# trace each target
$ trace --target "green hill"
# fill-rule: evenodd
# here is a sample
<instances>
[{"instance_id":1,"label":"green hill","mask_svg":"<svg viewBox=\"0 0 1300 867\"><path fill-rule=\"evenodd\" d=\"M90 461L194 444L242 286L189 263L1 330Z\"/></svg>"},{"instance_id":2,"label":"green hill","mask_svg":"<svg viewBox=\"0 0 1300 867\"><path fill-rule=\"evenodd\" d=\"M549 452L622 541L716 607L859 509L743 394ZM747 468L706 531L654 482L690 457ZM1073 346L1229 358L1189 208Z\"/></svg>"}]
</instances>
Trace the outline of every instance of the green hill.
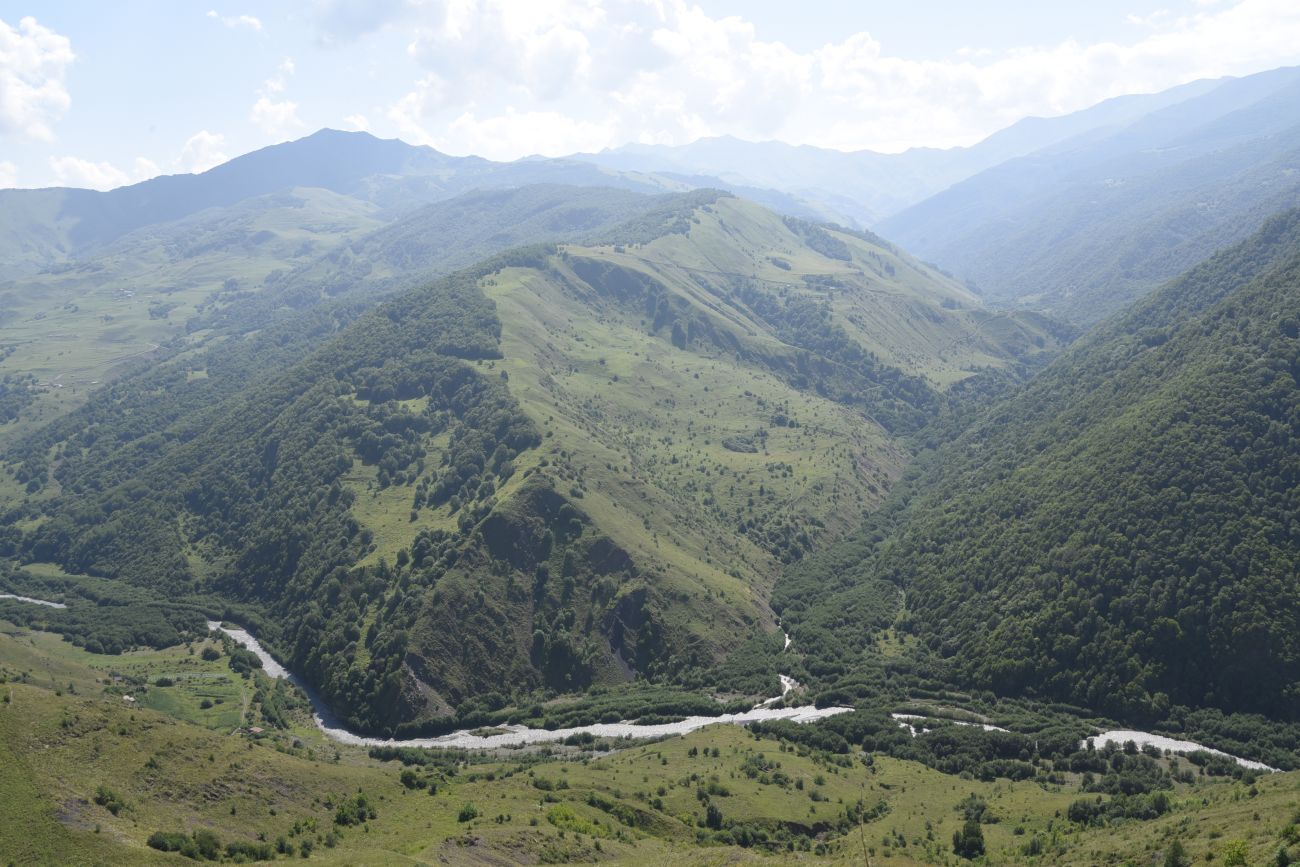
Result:
<instances>
[{"instance_id":1,"label":"green hill","mask_svg":"<svg viewBox=\"0 0 1300 867\"><path fill-rule=\"evenodd\" d=\"M1300 565L1295 515L1300 513L1300 334L1300 211L1273 218L1249 241L1215 256L1083 339L1020 391L990 407L970 430L935 453L883 517L837 555L791 576L776 597L794 634L842 626L825 655L848 662L891 625L901 589L906 597L898 625L917 657L940 661L966 687L1062 701L1179 730L1190 706L1254 712L1294 720L1300 713L1294 685L1300 673L1295 626L1300 609L1294 578ZM858 622L873 625L856 642L843 636L843 612L857 612ZM827 597L827 582L847 589Z\"/></svg>"},{"instance_id":2,"label":"green hill","mask_svg":"<svg viewBox=\"0 0 1300 867\"><path fill-rule=\"evenodd\" d=\"M12 386L12 400L0 412L0 443L9 441L80 405L96 387L135 367L198 352L211 342L260 331L319 307L331 308L325 318L346 319L384 294L412 287L515 245L544 241L577 240L616 225L654 205L654 198L612 188L536 185L501 191L473 192L419 208L396 218L367 202L319 188L300 188L258 197L128 233L77 264L0 284L0 327L4 328L0 374Z\"/></svg>"},{"instance_id":3,"label":"green hill","mask_svg":"<svg viewBox=\"0 0 1300 867\"><path fill-rule=\"evenodd\" d=\"M84 408L20 442L9 454L13 483L27 492L9 511L8 550L23 559L242 606L265 639L359 727L446 725L450 710L525 701L535 689L569 691L644 677L705 686L708 666L773 626L766 600L779 568L852 528L883 496L907 459L898 438L943 410L949 385L994 370L1016 375L1057 347L1052 329L1039 318L988 314L960 286L877 239L784 218L729 196L701 193L663 203L594 246L524 248L384 302L331 338L319 336L327 310L240 341L228 341L94 394Z\"/></svg>"}]
</instances>

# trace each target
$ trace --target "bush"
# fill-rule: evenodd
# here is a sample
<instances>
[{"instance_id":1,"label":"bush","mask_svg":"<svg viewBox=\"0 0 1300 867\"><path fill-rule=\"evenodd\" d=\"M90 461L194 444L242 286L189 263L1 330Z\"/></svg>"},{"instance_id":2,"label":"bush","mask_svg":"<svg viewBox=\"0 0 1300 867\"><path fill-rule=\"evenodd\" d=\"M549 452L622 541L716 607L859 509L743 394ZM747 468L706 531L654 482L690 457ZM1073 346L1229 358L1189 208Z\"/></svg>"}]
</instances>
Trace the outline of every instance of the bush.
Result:
<instances>
[{"instance_id":1,"label":"bush","mask_svg":"<svg viewBox=\"0 0 1300 867\"><path fill-rule=\"evenodd\" d=\"M1174 840L1166 851L1163 863L1164 867L1189 867L1191 860L1187 854L1183 845L1180 841Z\"/></svg>"},{"instance_id":2,"label":"bush","mask_svg":"<svg viewBox=\"0 0 1300 867\"><path fill-rule=\"evenodd\" d=\"M977 820L967 818L961 830L954 832L953 843L954 852L961 857L971 859L985 855L985 843L981 826Z\"/></svg>"},{"instance_id":3,"label":"bush","mask_svg":"<svg viewBox=\"0 0 1300 867\"><path fill-rule=\"evenodd\" d=\"M225 848L227 856L240 862L247 860L265 861L274 859L277 851L269 843L261 842L245 842L241 841L227 844Z\"/></svg>"},{"instance_id":4,"label":"bush","mask_svg":"<svg viewBox=\"0 0 1300 867\"><path fill-rule=\"evenodd\" d=\"M204 829L194 832L192 842L197 855L204 860L219 860L221 856L221 844L219 839L212 831ZM184 849L181 854L187 854ZM192 855L188 857L196 857Z\"/></svg>"},{"instance_id":5,"label":"bush","mask_svg":"<svg viewBox=\"0 0 1300 867\"><path fill-rule=\"evenodd\" d=\"M1247 844L1241 840L1232 840L1225 844L1222 851L1222 862L1225 867L1246 867L1249 853Z\"/></svg>"},{"instance_id":6,"label":"bush","mask_svg":"<svg viewBox=\"0 0 1300 867\"><path fill-rule=\"evenodd\" d=\"M346 826L359 825L370 819L377 819L377 812L365 794L360 792L346 800L337 807L334 822L339 825Z\"/></svg>"},{"instance_id":7,"label":"bush","mask_svg":"<svg viewBox=\"0 0 1300 867\"><path fill-rule=\"evenodd\" d=\"M157 850L165 852L180 852L191 840L185 833L156 831L146 841L148 846Z\"/></svg>"},{"instance_id":8,"label":"bush","mask_svg":"<svg viewBox=\"0 0 1300 867\"><path fill-rule=\"evenodd\" d=\"M480 814L476 806L472 803L465 803L459 810L457 818L458 822L467 822L477 818Z\"/></svg>"},{"instance_id":9,"label":"bush","mask_svg":"<svg viewBox=\"0 0 1300 867\"><path fill-rule=\"evenodd\" d=\"M113 790L103 785L97 787L94 798L94 802L98 805L102 806L115 816L117 816L121 810L126 808L126 804L120 795Z\"/></svg>"}]
</instances>

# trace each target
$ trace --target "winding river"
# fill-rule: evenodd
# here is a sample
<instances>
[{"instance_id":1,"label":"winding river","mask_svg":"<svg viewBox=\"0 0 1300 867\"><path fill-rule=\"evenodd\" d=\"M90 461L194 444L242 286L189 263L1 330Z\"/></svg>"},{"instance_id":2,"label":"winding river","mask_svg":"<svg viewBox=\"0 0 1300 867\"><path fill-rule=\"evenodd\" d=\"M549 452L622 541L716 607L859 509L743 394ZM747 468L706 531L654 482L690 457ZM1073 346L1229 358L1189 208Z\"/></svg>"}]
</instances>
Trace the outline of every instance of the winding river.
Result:
<instances>
[{"instance_id":1,"label":"winding river","mask_svg":"<svg viewBox=\"0 0 1300 867\"><path fill-rule=\"evenodd\" d=\"M742 725L758 721L785 719L797 723L806 723L852 711L846 707L817 708L810 706L791 708L770 707L798 685L792 678L781 674L782 694L767 700L746 711L715 716L693 716L671 723L642 725L627 721L597 724L554 730L529 728L521 725L495 727L501 732L488 735L475 734L480 729L456 731L443 736L427 738L391 739L361 736L346 729L312 688L277 662L248 631L209 620L209 629L223 632L239 644L257 655L269 676L287 679L302 690L310 700L316 725L330 739L350 745L434 748L491 749L561 741L571 736L587 734L604 738L652 738L685 734L713 724L726 723Z\"/></svg>"},{"instance_id":2,"label":"winding river","mask_svg":"<svg viewBox=\"0 0 1300 867\"><path fill-rule=\"evenodd\" d=\"M302 690L310 700L316 725L327 737L340 743L363 746L398 746L432 748L490 749L561 741L571 736L585 734L607 738L651 738L685 734L713 724L725 723L745 725L752 722L783 719L802 724L853 711L846 707L771 707L799 686L789 675L779 675L782 693L757 704L748 711L714 716L691 716L670 724L640 725L628 721L596 724L556 730L534 729L519 725L498 727L499 733L488 735L475 734L479 729L459 731L433 738L387 739L362 736L347 730L311 687L279 663L247 630L208 620L209 630L222 632L259 657L264 672L274 678L286 679ZM1096 735L1081 742L1081 748L1091 741L1098 746L1111 742L1120 745L1128 741L1178 753L1201 751L1226 757L1247 768L1264 771L1278 770L1261 762L1245 759L1193 742L1132 730L1113 730ZM0 593L0 598L65 610L66 604L9 593ZM911 724L922 718L912 714L893 713L892 717L915 736L919 733ZM964 725L978 725L988 731L1006 731L992 725L954 721ZM784 650L789 648L792 639L785 634Z\"/></svg>"}]
</instances>

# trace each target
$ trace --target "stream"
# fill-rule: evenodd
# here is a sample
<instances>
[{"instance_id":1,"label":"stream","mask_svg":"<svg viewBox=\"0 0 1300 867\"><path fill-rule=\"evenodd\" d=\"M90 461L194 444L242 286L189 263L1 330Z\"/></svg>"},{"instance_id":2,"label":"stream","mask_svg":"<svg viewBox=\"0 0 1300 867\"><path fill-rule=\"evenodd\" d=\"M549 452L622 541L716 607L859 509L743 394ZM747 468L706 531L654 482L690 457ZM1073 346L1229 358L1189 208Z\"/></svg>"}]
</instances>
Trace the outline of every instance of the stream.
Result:
<instances>
[{"instance_id":1,"label":"stream","mask_svg":"<svg viewBox=\"0 0 1300 867\"><path fill-rule=\"evenodd\" d=\"M1150 745L1162 751L1168 750L1174 753L1187 753L1201 751L1231 759L1240 765L1250 769L1273 772L1279 770L1261 762L1245 759L1189 741L1176 739L1144 732L1125 730L1115 730L1102 733L1086 740L1081 743L1081 748L1085 748L1089 740L1099 747L1109 742L1121 746L1128 741L1132 741L1139 747Z\"/></svg>"},{"instance_id":2,"label":"stream","mask_svg":"<svg viewBox=\"0 0 1300 867\"><path fill-rule=\"evenodd\" d=\"M302 690L310 700L316 725L330 739L350 745L432 748L491 749L561 741L571 736L585 734L605 738L652 738L685 734L713 724L725 723L742 725L758 721L785 719L797 723L806 723L852 711L846 707L817 708L810 706L791 708L770 707L798 685L792 678L781 674L782 694L760 703L748 711L714 716L693 716L671 723L642 725L627 721L597 724L554 730L529 728L521 725L499 726L500 733L485 735L474 734L483 727L453 732L442 736L426 738L394 739L361 736L346 729L313 689L278 663L250 633L241 628L224 626L217 621L208 621L209 629L226 633L237 643L254 653L262 662L264 672L273 677L287 679Z\"/></svg>"},{"instance_id":3,"label":"stream","mask_svg":"<svg viewBox=\"0 0 1300 867\"><path fill-rule=\"evenodd\" d=\"M955 725L981 728L986 731L1010 732L1007 729L988 724L965 721L934 716L929 717L915 714L901 713L891 713L890 717L899 722L899 726L908 729L912 737L930 732L925 728L918 728L913 725L914 722L929 719L943 719L947 722Z\"/></svg>"},{"instance_id":4,"label":"stream","mask_svg":"<svg viewBox=\"0 0 1300 867\"><path fill-rule=\"evenodd\" d=\"M62 603L54 602L30 597L7 593L0 593L0 599L11 599L19 601L44 606L57 609L67 609L66 605Z\"/></svg>"},{"instance_id":5,"label":"stream","mask_svg":"<svg viewBox=\"0 0 1300 867\"><path fill-rule=\"evenodd\" d=\"M219 621L208 621L209 631L221 631L258 657L266 674L274 678L287 679L306 694L312 706L315 724L330 739L349 745L436 748L490 749L560 741L574 735L586 734L607 738L651 738L685 734L713 724L725 723L745 725L752 722L783 719L802 724L853 711L846 707L770 707L800 686L794 679L780 674L781 694L760 702L748 711L714 716L691 716L672 723L641 725L628 721L605 723L554 730L528 728L521 725L501 726L496 734L480 735L469 729L431 738L389 739L361 736L347 730L311 687L283 666L244 628L223 626ZM1091 737L1080 743L1082 749L1090 741L1099 746L1112 742L1119 745L1131 740L1140 747L1148 745L1175 753L1205 752L1226 757L1249 769L1273 772L1277 769L1260 762L1239 757L1193 742L1132 730L1112 730ZM0 593L0 598L66 610L66 604L9 593ZM892 717L915 736L920 733L911 723L924 718L912 714L893 713ZM977 725L987 731L1007 731L996 726L952 720L961 725ZM784 648L788 649L792 640L786 634Z\"/></svg>"}]
</instances>

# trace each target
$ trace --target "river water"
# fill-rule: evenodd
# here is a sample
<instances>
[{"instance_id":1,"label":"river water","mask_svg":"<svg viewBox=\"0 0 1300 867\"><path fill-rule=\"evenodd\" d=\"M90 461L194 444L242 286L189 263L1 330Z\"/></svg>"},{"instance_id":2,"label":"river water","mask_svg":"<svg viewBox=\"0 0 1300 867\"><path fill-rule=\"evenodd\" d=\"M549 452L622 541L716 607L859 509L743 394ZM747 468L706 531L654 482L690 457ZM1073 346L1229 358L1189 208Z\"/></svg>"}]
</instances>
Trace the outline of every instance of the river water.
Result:
<instances>
[{"instance_id":1,"label":"river water","mask_svg":"<svg viewBox=\"0 0 1300 867\"><path fill-rule=\"evenodd\" d=\"M798 685L790 677L781 674L782 694L759 704L747 711L716 716L691 716L672 723L641 725L627 721L551 730L530 728L520 725L496 727L502 731L488 735L474 734L478 729L457 731L443 736L427 738L387 739L358 735L346 729L311 688L277 662L253 636L244 629L224 626L211 620L208 628L228 634L234 641L257 655L268 675L289 680L301 689L310 699L316 724L327 737L338 742L353 745L435 748L491 749L561 741L571 736L585 734L603 738L652 738L685 734L713 724L726 723L737 724L784 719L797 723L805 723L852 711L846 707L817 708L813 707L779 708L769 707Z\"/></svg>"},{"instance_id":2,"label":"river water","mask_svg":"<svg viewBox=\"0 0 1300 867\"><path fill-rule=\"evenodd\" d=\"M19 601L44 606L57 609L66 609L66 604L55 602L24 596L6 593L0 593L0 599L11 599Z\"/></svg>"},{"instance_id":3,"label":"river water","mask_svg":"<svg viewBox=\"0 0 1300 867\"><path fill-rule=\"evenodd\" d=\"M1201 751L1229 758L1246 768L1271 772L1277 769L1260 762L1242 758L1186 740L1179 740L1149 733L1129 730L1114 730L1100 734L1088 739L1094 742L1099 748L1110 741L1121 747L1126 741L1132 741L1139 747L1150 745L1163 751L1168 750L1175 753L1187 753ZM1086 739L1080 746L1086 745Z\"/></svg>"},{"instance_id":4,"label":"river water","mask_svg":"<svg viewBox=\"0 0 1300 867\"><path fill-rule=\"evenodd\" d=\"M891 713L891 717L899 722L900 727L906 727L914 738L919 734L928 733L928 729L922 728L918 730L913 724L916 721L928 719L945 719L941 717L928 717L920 715L903 713ZM957 720L947 719L946 721L955 725L981 728L985 731L1009 732L1009 730L994 725Z\"/></svg>"},{"instance_id":5,"label":"river water","mask_svg":"<svg viewBox=\"0 0 1300 867\"><path fill-rule=\"evenodd\" d=\"M438 748L492 749L560 741L574 735L587 734L604 738L651 738L685 734L713 724L725 723L738 724L783 719L802 724L849 712L847 707L771 707L799 685L788 675L779 675L783 693L740 713L715 716L692 716L673 723L640 725L627 721L552 730L528 728L520 725L499 727L503 731L489 735L477 735L474 730L463 730L432 738L386 739L357 735L344 727L311 687L283 666L247 631L238 627L227 627L216 621L208 621L209 630L223 632L258 657L265 673L274 678L286 679L301 689L310 700L316 725L330 739L351 745ZM1110 741L1120 745L1128 741L1178 753L1203 751L1229 758L1246 768L1264 771L1278 770L1261 762L1242 758L1193 742L1132 730L1114 730L1101 733L1081 742L1081 748L1090 740L1099 747ZM8 599L65 610L66 604L9 593L0 593L0 599ZM923 718L915 715L895 713L892 717L916 735L912 722ZM1006 731L995 726L953 721L963 725L978 725L987 731ZM788 634L785 638L785 649L790 645Z\"/></svg>"}]
</instances>

